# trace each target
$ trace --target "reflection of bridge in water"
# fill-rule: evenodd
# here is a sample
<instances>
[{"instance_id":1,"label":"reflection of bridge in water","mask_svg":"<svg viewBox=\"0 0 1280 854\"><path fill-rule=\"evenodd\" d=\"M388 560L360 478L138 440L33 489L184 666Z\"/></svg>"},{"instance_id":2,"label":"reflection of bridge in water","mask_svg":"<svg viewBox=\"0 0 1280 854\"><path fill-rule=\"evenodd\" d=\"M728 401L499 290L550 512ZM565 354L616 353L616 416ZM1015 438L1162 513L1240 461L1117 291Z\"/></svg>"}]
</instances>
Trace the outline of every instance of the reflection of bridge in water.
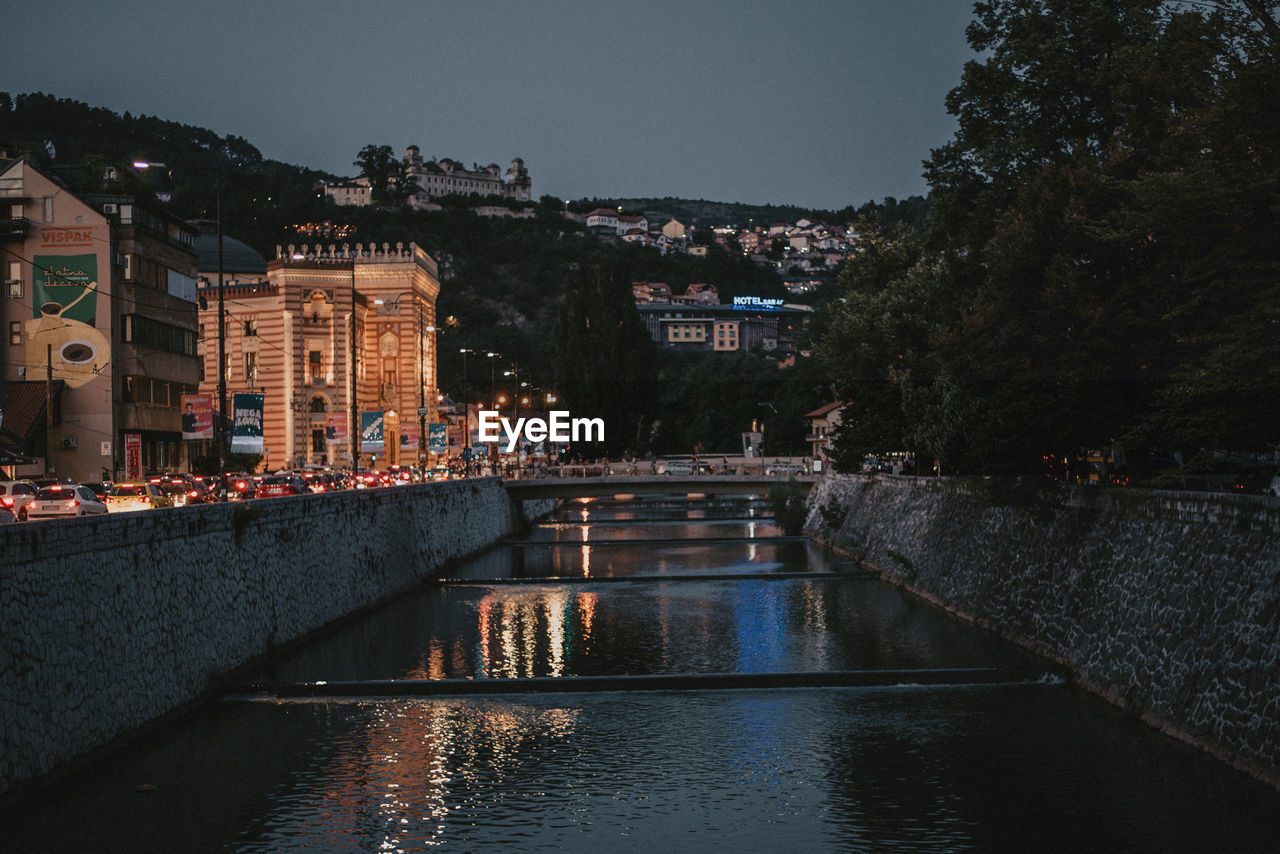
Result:
<instances>
[{"instance_id":1,"label":"reflection of bridge in water","mask_svg":"<svg viewBox=\"0 0 1280 854\"><path fill-rule=\"evenodd\" d=\"M503 484L512 500L528 500L553 498L608 497L618 495L690 494L713 495L767 495L772 487L790 483L798 484L807 492L820 476L809 475L787 478L757 474L725 474L721 475L638 475L586 477L542 477L504 480Z\"/></svg>"}]
</instances>

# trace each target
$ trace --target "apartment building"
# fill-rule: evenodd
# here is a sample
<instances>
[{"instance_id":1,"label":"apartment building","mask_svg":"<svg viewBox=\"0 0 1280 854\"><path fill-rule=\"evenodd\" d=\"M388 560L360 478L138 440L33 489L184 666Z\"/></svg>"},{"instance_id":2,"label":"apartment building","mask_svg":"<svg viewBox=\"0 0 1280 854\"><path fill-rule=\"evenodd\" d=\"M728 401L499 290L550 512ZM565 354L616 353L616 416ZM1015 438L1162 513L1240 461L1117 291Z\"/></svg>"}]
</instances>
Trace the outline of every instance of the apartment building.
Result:
<instances>
[{"instance_id":1,"label":"apartment building","mask_svg":"<svg viewBox=\"0 0 1280 854\"><path fill-rule=\"evenodd\" d=\"M123 477L128 472L188 466L189 458L181 441L181 395L198 384L195 228L171 215L156 201L129 194L75 194L62 182L25 159L0 162L0 244L4 252L4 291L0 312L5 338L0 350L0 382L6 415L0 421L0 463L10 475L67 477L88 481Z\"/></svg>"}]
</instances>

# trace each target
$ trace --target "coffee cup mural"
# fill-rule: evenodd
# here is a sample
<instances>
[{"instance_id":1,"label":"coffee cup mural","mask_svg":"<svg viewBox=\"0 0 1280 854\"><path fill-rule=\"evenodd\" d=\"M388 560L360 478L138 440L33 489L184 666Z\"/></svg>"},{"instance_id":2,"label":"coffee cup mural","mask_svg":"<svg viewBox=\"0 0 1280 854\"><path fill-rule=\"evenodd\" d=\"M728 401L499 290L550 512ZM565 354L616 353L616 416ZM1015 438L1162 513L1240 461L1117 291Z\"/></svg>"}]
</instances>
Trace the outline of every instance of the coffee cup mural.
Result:
<instances>
[{"instance_id":1,"label":"coffee cup mural","mask_svg":"<svg viewBox=\"0 0 1280 854\"><path fill-rule=\"evenodd\" d=\"M79 388L92 380L108 366L110 349L106 337L88 321L95 319L98 282L89 278L87 267L83 263L75 267L64 266L36 287L36 317L26 322L27 360L31 374L36 378L50 377L65 382L70 388Z\"/></svg>"}]
</instances>

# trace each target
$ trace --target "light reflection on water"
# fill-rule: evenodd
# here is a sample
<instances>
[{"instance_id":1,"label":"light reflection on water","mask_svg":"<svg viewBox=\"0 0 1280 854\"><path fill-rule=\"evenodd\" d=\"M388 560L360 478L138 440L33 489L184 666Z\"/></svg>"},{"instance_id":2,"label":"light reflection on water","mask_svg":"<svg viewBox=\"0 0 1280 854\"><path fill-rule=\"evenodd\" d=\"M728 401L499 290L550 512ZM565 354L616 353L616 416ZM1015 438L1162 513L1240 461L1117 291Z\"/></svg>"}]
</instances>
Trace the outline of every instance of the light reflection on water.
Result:
<instances>
[{"instance_id":1,"label":"light reflection on water","mask_svg":"<svg viewBox=\"0 0 1280 854\"><path fill-rule=\"evenodd\" d=\"M1280 832L1280 796L1065 686L977 686L523 695L482 698L218 702L0 818L5 851L247 852L416 850L763 851L1272 851ZM678 500L626 506L600 502L563 511L577 536L584 509L592 520L583 545L497 548L453 574L474 579L527 578L527 583L428 587L263 668L256 678L286 681L715 673L962 667L1025 668L1043 663L880 582L838 575L849 567L804 543L695 543L710 530L769 528L756 505ZM831 570L830 579L688 580L709 573L792 573ZM630 546L597 546L607 530L635 539L674 541ZM717 521L693 525L671 517L692 508ZM661 576L663 581L592 582L583 578ZM600 525L625 513L636 527ZM537 581L538 576L576 576L574 583Z\"/></svg>"}]
</instances>

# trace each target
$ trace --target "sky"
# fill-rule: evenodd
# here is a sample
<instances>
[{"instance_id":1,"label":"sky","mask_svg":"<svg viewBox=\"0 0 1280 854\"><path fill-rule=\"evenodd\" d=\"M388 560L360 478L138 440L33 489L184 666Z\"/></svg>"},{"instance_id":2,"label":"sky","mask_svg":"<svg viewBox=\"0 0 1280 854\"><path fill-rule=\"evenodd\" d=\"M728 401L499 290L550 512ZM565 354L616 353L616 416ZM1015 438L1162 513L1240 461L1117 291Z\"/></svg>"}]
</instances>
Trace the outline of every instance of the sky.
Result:
<instances>
[{"instance_id":1,"label":"sky","mask_svg":"<svg viewBox=\"0 0 1280 854\"><path fill-rule=\"evenodd\" d=\"M0 54L0 89L13 94L42 92L121 112L149 115L243 137L269 158L354 178L354 158L366 144L389 145L399 155L415 144L424 156L507 167L515 156L526 161L536 199L546 193L563 199L665 197L828 209L926 193L921 163L955 132L944 98L959 82L964 62L974 57L963 36L973 5L965 0L758 0L615 3L526 0L382 2L263 0L200 3L153 0L44 0L16 5L5 13L6 47Z\"/></svg>"}]
</instances>

